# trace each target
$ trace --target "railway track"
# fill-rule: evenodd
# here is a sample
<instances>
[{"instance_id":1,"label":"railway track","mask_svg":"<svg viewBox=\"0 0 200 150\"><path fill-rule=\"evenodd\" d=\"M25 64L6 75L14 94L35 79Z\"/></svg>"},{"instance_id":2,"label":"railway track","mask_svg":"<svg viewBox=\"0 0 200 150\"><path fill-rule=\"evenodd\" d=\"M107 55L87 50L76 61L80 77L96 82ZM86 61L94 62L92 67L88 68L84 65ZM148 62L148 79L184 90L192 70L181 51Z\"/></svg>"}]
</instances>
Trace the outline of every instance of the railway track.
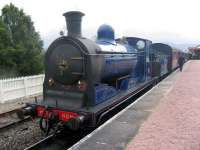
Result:
<instances>
[{"instance_id":1,"label":"railway track","mask_svg":"<svg viewBox=\"0 0 200 150\"><path fill-rule=\"evenodd\" d=\"M84 130L73 132L64 131L59 133L55 135L52 134L38 142L34 144L29 147L25 148L25 150L65 150L69 148L69 147L73 145L87 135L93 131L93 130Z\"/></svg>"},{"instance_id":2,"label":"railway track","mask_svg":"<svg viewBox=\"0 0 200 150\"><path fill-rule=\"evenodd\" d=\"M18 125L24 122L29 121L32 119L30 118L32 117L28 116L23 119L19 119L17 116L17 113L18 109L16 109L6 112L0 114L0 132L4 130L6 130L13 127L14 126Z\"/></svg>"}]
</instances>

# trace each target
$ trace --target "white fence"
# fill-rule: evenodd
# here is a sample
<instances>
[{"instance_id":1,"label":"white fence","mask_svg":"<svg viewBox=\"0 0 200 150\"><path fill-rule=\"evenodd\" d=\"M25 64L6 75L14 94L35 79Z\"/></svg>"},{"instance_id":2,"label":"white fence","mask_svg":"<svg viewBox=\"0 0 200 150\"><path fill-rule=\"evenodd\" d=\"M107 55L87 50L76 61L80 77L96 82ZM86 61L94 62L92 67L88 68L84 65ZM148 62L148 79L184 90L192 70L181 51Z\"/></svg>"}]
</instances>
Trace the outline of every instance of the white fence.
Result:
<instances>
[{"instance_id":1,"label":"white fence","mask_svg":"<svg viewBox=\"0 0 200 150\"><path fill-rule=\"evenodd\" d=\"M4 102L21 98L26 98L37 95L41 95L43 90L43 86L44 76L43 74L40 75L30 76L15 78L8 79L4 79L0 80L0 103L4 103Z\"/></svg>"}]
</instances>

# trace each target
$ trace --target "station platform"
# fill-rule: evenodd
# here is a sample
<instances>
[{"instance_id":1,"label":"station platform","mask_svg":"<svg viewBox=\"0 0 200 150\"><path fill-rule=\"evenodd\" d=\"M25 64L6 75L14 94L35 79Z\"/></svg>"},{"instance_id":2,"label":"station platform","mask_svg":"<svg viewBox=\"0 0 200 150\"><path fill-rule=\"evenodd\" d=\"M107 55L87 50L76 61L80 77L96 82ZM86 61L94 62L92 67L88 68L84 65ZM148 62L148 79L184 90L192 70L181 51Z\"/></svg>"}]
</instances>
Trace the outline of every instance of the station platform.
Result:
<instances>
[{"instance_id":1,"label":"station platform","mask_svg":"<svg viewBox=\"0 0 200 150\"><path fill-rule=\"evenodd\" d=\"M88 135L69 149L72 150L91 150L95 149L100 150L114 150L118 149L137 150L153 150L168 149L172 150L183 149L200 149L200 84L200 61L189 61L184 65L183 72L177 70L171 74L161 82L133 103L105 123L90 134Z\"/></svg>"}]
</instances>

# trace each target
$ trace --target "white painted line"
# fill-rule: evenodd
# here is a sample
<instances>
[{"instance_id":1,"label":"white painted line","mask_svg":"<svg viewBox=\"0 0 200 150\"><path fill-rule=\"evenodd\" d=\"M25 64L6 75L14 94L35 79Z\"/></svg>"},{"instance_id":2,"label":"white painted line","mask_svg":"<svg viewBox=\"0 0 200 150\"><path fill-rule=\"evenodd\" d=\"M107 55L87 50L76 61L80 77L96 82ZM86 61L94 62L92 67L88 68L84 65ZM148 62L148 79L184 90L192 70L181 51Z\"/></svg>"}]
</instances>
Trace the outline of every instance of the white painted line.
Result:
<instances>
[{"instance_id":1,"label":"white painted line","mask_svg":"<svg viewBox=\"0 0 200 150\"><path fill-rule=\"evenodd\" d=\"M86 136L78 142L68 149L69 150L74 150L78 148L79 146L90 138L100 130L110 123L119 116L121 115L131 107L134 105L144 97L147 95L158 86L164 81L172 75L172 74L177 73L177 70L175 71L171 74L165 78L165 79L160 82L150 90L140 97L135 101L124 109L122 110L113 117L100 126L92 132Z\"/></svg>"}]
</instances>

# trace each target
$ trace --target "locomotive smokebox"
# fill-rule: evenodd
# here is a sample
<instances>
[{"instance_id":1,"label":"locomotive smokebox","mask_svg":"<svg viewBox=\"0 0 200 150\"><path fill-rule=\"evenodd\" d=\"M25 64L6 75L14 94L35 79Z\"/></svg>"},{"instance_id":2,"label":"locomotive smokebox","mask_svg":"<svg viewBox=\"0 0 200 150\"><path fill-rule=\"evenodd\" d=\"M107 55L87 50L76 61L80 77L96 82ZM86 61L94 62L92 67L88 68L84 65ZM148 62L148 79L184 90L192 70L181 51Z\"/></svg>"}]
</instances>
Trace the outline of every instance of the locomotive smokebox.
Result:
<instances>
[{"instance_id":1,"label":"locomotive smokebox","mask_svg":"<svg viewBox=\"0 0 200 150\"><path fill-rule=\"evenodd\" d=\"M71 12L67 12L62 15L65 16L67 27L68 32L68 36L76 37L80 37L82 36L81 31L81 26L82 18L84 15L85 14L79 11L69 11Z\"/></svg>"}]
</instances>

